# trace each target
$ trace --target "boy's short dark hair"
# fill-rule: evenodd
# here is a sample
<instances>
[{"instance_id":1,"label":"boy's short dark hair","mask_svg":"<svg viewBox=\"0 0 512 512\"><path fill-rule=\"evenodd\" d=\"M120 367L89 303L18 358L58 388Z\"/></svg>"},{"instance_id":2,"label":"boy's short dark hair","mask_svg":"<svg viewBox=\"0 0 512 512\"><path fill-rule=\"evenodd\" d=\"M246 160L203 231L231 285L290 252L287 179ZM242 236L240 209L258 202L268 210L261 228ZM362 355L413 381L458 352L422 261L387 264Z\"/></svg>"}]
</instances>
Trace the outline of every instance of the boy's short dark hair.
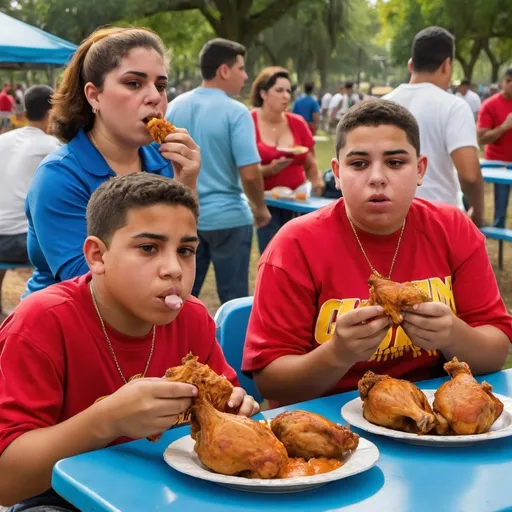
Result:
<instances>
[{"instance_id":1,"label":"boy's short dark hair","mask_svg":"<svg viewBox=\"0 0 512 512\"><path fill-rule=\"evenodd\" d=\"M190 209L197 221L199 213L198 204L191 190L187 187L169 178L145 172L140 172L132 174L116 176L100 185L92 195L87 206L86 216L87 222L87 236L96 236L106 244L110 242L116 231L123 227L126 223L128 211L132 209L148 207L158 204L175 205L180 205Z\"/></svg>"},{"instance_id":2,"label":"boy's short dark hair","mask_svg":"<svg viewBox=\"0 0 512 512\"><path fill-rule=\"evenodd\" d=\"M508 68L505 71L503 76L506 77L512 76L512 66Z\"/></svg>"},{"instance_id":3,"label":"boy's short dark hair","mask_svg":"<svg viewBox=\"0 0 512 512\"><path fill-rule=\"evenodd\" d=\"M246 49L242 44L222 38L217 38L207 42L202 48L200 52L200 69L203 80L211 80L215 78L218 69L221 65L225 64L231 67L236 61L239 55L245 58Z\"/></svg>"},{"instance_id":4,"label":"boy's short dark hair","mask_svg":"<svg viewBox=\"0 0 512 512\"><path fill-rule=\"evenodd\" d=\"M388 100L368 100L355 105L349 109L339 122L336 131L336 156L338 159L340 150L345 146L347 133L361 126L378 126L385 125L396 126L404 131L408 140L415 149L418 157L420 153L420 142L419 127L413 115L406 109L400 105Z\"/></svg>"},{"instance_id":5,"label":"boy's short dark hair","mask_svg":"<svg viewBox=\"0 0 512 512\"><path fill-rule=\"evenodd\" d=\"M424 72L433 73L439 69L439 68L447 58L454 60L455 44L455 40L453 35L445 29L436 26L432 26L420 31L414 38L412 45L412 60L413 70L417 72Z\"/></svg>"},{"instance_id":6,"label":"boy's short dark hair","mask_svg":"<svg viewBox=\"0 0 512 512\"><path fill-rule=\"evenodd\" d=\"M460 86L465 86L470 87L471 83L471 81L467 79L465 79L461 81Z\"/></svg>"},{"instance_id":7,"label":"boy's short dark hair","mask_svg":"<svg viewBox=\"0 0 512 512\"><path fill-rule=\"evenodd\" d=\"M307 82L309 83L305 83L304 87L304 91L306 94L310 94L313 92L314 88L314 83L312 82Z\"/></svg>"},{"instance_id":8,"label":"boy's short dark hair","mask_svg":"<svg viewBox=\"0 0 512 512\"><path fill-rule=\"evenodd\" d=\"M347 89L353 89L353 85L354 85L352 81L347 81L346 83L345 81L344 87Z\"/></svg>"},{"instance_id":9,"label":"boy's short dark hair","mask_svg":"<svg viewBox=\"0 0 512 512\"><path fill-rule=\"evenodd\" d=\"M52 88L46 85L34 85L25 92L24 97L26 116L29 121L39 121L43 120L52 107L51 102L51 98L54 92Z\"/></svg>"}]
</instances>

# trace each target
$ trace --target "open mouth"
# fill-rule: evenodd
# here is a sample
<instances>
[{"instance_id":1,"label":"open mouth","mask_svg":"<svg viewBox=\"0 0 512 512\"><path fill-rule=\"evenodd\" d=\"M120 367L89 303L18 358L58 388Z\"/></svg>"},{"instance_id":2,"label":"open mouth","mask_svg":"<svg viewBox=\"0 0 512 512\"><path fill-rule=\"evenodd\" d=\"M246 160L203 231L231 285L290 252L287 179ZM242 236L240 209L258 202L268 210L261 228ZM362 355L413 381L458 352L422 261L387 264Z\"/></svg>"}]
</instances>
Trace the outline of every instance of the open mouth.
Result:
<instances>
[{"instance_id":1,"label":"open mouth","mask_svg":"<svg viewBox=\"0 0 512 512\"><path fill-rule=\"evenodd\" d=\"M162 116L159 112L158 114L152 115L150 115L146 117L142 120L145 125L147 125L149 122L150 121L155 118L159 119L163 117Z\"/></svg>"},{"instance_id":2,"label":"open mouth","mask_svg":"<svg viewBox=\"0 0 512 512\"><path fill-rule=\"evenodd\" d=\"M383 195L374 195L369 198L369 202L376 204L381 203L389 202L390 200L387 196Z\"/></svg>"}]
</instances>

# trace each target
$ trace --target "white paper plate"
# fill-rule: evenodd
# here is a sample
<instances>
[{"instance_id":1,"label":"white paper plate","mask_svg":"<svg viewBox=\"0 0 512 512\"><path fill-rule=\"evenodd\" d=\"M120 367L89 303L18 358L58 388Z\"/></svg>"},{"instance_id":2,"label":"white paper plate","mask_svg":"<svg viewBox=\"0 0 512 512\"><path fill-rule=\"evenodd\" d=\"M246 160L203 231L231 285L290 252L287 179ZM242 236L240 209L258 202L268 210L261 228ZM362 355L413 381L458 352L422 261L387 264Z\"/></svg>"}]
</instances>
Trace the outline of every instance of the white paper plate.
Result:
<instances>
[{"instance_id":1,"label":"white paper plate","mask_svg":"<svg viewBox=\"0 0 512 512\"><path fill-rule=\"evenodd\" d=\"M428 435L422 435L395 430L373 424L368 421L363 417L362 410L362 400L357 398L349 402L342 407L341 412L342 417L351 425L371 433L395 439L399 441L412 444L442 447L458 447L470 445L490 440L512 436L512 399L502 395L494 393L494 395L502 401L504 405L504 409L502 413L487 433L472 435L454 435L450 436ZM429 389L423 391L432 405L434 397L435 389Z\"/></svg>"},{"instance_id":2,"label":"white paper plate","mask_svg":"<svg viewBox=\"0 0 512 512\"><path fill-rule=\"evenodd\" d=\"M299 146L295 147L276 147L277 151L297 156L297 155L301 155L308 152L309 150L307 147L303 146Z\"/></svg>"},{"instance_id":3,"label":"white paper plate","mask_svg":"<svg viewBox=\"0 0 512 512\"><path fill-rule=\"evenodd\" d=\"M327 473L304 477L295 477L284 479L252 479L235 476L228 476L215 473L203 466L194 450L195 441L189 436L185 436L170 444L164 453L164 460L174 469L189 476L212 482L238 490L259 493L289 493L305 491L363 472L373 467L379 458L379 450L373 443L360 437L358 448L340 468Z\"/></svg>"}]
</instances>

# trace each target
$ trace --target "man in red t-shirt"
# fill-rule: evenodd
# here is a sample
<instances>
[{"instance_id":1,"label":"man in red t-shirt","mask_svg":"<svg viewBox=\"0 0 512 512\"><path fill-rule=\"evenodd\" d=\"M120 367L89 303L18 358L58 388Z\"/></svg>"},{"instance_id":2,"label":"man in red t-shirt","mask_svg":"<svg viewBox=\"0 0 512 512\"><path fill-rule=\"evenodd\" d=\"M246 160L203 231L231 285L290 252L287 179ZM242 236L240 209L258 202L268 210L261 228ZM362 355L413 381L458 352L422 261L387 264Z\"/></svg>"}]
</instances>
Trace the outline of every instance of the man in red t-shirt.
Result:
<instances>
[{"instance_id":1,"label":"man in red t-shirt","mask_svg":"<svg viewBox=\"0 0 512 512\"><path fill-rule=\"evenodd\" d=\"M145 172L112 178L97 189L90 199L87 211L88 236L84 244L84 254L92 273L54 285L25 299L0 328L0 503L7 505L25 500L22 506L50 505L75 510L50 490L52 467L60 459L130 439L156 435L173 426L189 407L198 390L190 384L168 382L161 379L167 368L181 364L181 359L189 352L237 385L236 373L227 363L215 338L215 324L202 303L190 296L195 274L195 253L198 245L197 228L198 204L189 189L169 179ZM254 400L237 386L231 396L229 407L240 407L240 414L251 415L259 409Z\"/></svg>"},{"instance_id":2,"label":"man in red t-shirt","mask_svg":"<svg viewBox=\"0 0 512 512\"><path fill-rule=\"evenodd\" d=\"M512 321L503 304L486 251L484 237L465 214L455 207L414 198L417 185L421 185L427 165L426 157L420 155L419 130L416 121L406 109L390 101L368 101L352 108L338 124L336 139L336 157L331 163L344 197L331 205L287 223L270 243L260 261L252 312L248 327L242 370L252 375L263 396L280 404L297 402L356 388L358 381L367 370L413 381L443 375L443 363L454 356L468 363L475 374L500 370L505 362L512 333ZM404 322L399 326L392 325L380 306L359 307L369 299L368 278L373 270L398 282L413 281L433 298L433 302L421 304L406 312Z\"/></svg>"},{"instance_id":3,"label":"man in red t-shirt","mask_svg":"<svg viewBox=\"0 0 512 512\"><path fill-rule=\"evenodd\" d=\"M9 124L10 115L14 113L15 109L14 107L15 103L14 98L7 92L11 89L9 84L4 84L0 93L0 134L3 130L3 128Z\"/></svg>"},{"instance_id":4,"label":"man in red t-shirt","mask_svg":"<svg viewBox=\"0 0 512 512\"><path fill-rule=\"evenodd\" d=\"M485 159L490 160L497 160L512 164L512 67L506 70L501 85L501 91L492 96L483 103L478 118L478 139L480 144L485 145ZM508 205L510 186L501 184L495 184L495 206L494 225L501 228L505 227L506 215Z\"/></svg>"}]
</instances>

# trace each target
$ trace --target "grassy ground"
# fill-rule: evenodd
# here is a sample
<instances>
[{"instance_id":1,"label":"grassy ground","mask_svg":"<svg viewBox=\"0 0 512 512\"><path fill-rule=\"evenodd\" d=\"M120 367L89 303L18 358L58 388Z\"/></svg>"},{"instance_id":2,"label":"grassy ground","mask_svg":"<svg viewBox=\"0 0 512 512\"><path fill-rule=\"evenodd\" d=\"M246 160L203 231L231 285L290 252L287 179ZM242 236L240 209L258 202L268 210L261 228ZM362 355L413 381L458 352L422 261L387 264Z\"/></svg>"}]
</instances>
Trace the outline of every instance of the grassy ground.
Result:
<instances>
[{"instance_id":1,"label":"grassy ground","mask_svg":"<svg viewBox=\"0 0 512 512\"><path fill-rule=\"evenodd\" d=\"M512 312L512 246L506 244L504 254L504 271L497 270L497 251L498 245L496 241L488 241L487 246L490 257L493 264L502 296L508 309ZM14 308L23 292L26 281L31 273L26 270L21 270L14 272L8 272L3 287L3 308L8 310ZM219 307L219 302L216 291L213 269L211 267L199 298L207 305L212 316ZM334 153L332 141L316 143L315 149L320 169L325 170L330 167L330 161ZM250 294L253 292L259 255L256 243L253 244L250 273ZM486 185L487 220L491 221L492 216L493 191L491 186ZM512 367L512 353L508 361L508 367ZM512 222L512 208L509 212L509 222Z\"/></svg>"}]
</instances>

